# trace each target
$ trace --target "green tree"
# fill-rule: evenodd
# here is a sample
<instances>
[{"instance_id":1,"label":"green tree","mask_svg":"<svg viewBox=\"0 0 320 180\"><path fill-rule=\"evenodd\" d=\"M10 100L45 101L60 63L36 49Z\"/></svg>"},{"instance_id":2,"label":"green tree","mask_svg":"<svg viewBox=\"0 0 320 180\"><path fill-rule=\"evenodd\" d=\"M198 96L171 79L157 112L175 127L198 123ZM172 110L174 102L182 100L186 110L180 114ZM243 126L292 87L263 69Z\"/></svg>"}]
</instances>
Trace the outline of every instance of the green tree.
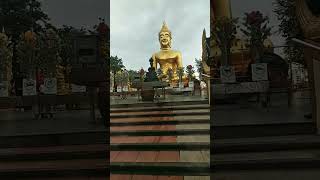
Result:
<instances>
[{"instance_id":1,"label":"green tree","mask_svg":"<svg viewBox=\"0 0 320 180\"><path fill-rule=\"evenodd\" d=\"M130 70L128 71L129 81L129 82L131 86L136 77L139 77L139 72L134 70Z\"/></svg>"},{"instance_id":2,"label":"green tree","mask_svg":"<svg viewBox=\"0 0 320 180\"><path fill-rule=\"evenodd\" d=\"M249 13L245 13L245 15L243 25L244 27L240 29L248 39L249 40L249 44L247 45L250 49L252 57L252 59L256 61L256 62L260 62L259 61L264 52L264 42L271 34L271 27L268 26L269 22L269 18L267 16L263 16L262 12L257 11L253 11Z\"/></svg>"},{"instance_id":3,"label":"green tree","mask_svg":"<svg viewBox=\"0 0 320 180\"><path fill-rule=\"evenodd\" d=\"M280 22L279 27L279 32L280 30L282 37L286 38L286 45L289 45L289 43L292 38L296 38L303 39L303 35L301 27L300 27L296 11L296 1L290 0L276 0L274 4L275 6L274 12L276 13L277 17L277 18ZM288 58L291 62L295 62L299 63L304 64L304 51L302 47L293 46L289 47L289 46L284 48L284 50L287 60Z\"/></svg>"},{"instance_id":4,"label":"green tree","mask_svg":"<svg viewBox=\"0 0 320 180\"><path fill-rule=\"evenodd\" d=\"M194 73L195 73L194 69L192 65L188 65L186 69L186 72L188 76L189 80L189 81L193 81L194 79Z\"/></svg>"},{"instance_id":5,"label":"green tree","mask_svg":"<svg viewBox=\"0 0 320 180\"><path fill-rule=\"evenodd\" d=\"M40 67L42 63L41 60L41 52L40 52L42 45L43 42L41 42L42 40L38 34L34 33L31 34L26 37L22 33L21 38L21 39L16 46L16 54L17 58L16 62L21 65L21 69L19 69L24 75L24 77L27 76L30 78L34 79L36 74L36 68Z\"/></svg>"},{"instance_id":6,"label":"green tree","mask_svg":"<svg viewBox=\"0 0 320 180\"><path fill-rule=\"evenodd\" d=\"M178 72L176 72L179 78L179 82L182 82L182 79L185 73L184 67L181 67L176 70Z\"/></svg>"},{"instance_id":7,"label":"green tree","mask_svg":"<svg viewBox=\"0 0 320 180\"><path fill-rule=\"evenodd\" d=\"M236 36L237 30L237 19L232 19L225 17L220 17L213 21L212 36L215 40L222 53L221 56L222 60L221 64L224 65L229 65L230 61L229 62L230 56L230 51L232 44L232 43Z\"/></svg>"},{"instance_id":8,"label":"green tree","mask_svg":"<svg viewBox=\"0 0 320 180\"><path fill-rule=\"evenodd\" d=\"M111 56L110 59L110 70L114 75L114 80L113 78L114 84L114 91L115 93L117 89L116 80L116 76L117 72L118 72L125 67L123 64L123 63L122 59L117 56Z\"/></svg>"},{"instance_id":9,"label":"green tree","mask_svg":"<svg viewBox=\"0 0 320 180\"><path fill-rule=\"evenodd\" d=\"M41 8L41 3L37 0L0 0L0 27L3 27L10 38L13 44L13 72L15 77L18 70L19 72L18 63L17 65L16 47L20 39L20 35L25 32L29 30L33 29L34 32L39 32L43 31L43 28L46 27L51 26L49 23L49 19L47 15Z\"/></svg>"},{"instance_id":10,"label":"green tree","mask_svg":"<svg viewBox=\"0 0 320 180\"><path fill-rule=\"evenodd\" d=\"M202 73L204 73L204 68L203 67L202 60L200 59L195 59L195 63L197 68L197 72L199 73L199 78L201 82L202 79Z\"/></svg>"},{"instance_id":11,"label":"green tree","mask_svg":"<svg viewBox=\"0 0 320 180\"><path fill-rule=\"evenodd\" d=\"M65 66L71 63L71 59L72 59L74 55L73 42L74 37L78 35L84 35L85 33L85 31L83 31L74 27L65 25L64 25L60 28L56 29L56 31L59 37L60 41L60 48L59 53L62 60L61 64Z\"/></svg>"},{"instance_id":12,"label":"green tree","mask_svg":"<svg viewBox=\"0 0 320 180\"><path fill-rule=\"evenodd\" d=\"M0 33L0 82L3 80L8 80L6 76L7 72L8 74L8 69L10 66L12 58L12 49L9 45L9 41L8 37L4 34Z\"/></svg>"},{"instance_id":13,"label":"green tree","mask_svg":"<svg viewBox=\"0 0 320 180\"><path fill-rule=\"evenodd\" d=\"M33 27L34 31L38 32L42 31L44 26L50 26L49 22L49 18L47 14L45 14L41 8L41 3L37 0L0 0L0 27L4 27L11 35L16 36L13 38L19 38L19 35L29 30Z\"/></svg>"}]
</instances>

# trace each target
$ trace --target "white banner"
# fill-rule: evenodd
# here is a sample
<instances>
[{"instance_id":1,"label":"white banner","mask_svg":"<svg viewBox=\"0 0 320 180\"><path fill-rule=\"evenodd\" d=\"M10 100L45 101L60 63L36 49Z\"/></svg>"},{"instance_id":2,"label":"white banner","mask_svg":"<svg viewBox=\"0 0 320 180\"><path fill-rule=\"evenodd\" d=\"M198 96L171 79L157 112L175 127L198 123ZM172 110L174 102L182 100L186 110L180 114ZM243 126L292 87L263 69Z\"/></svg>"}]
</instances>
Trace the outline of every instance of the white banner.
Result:
<instances>
[{"instance_id":1,"label":"white banner","mask_svg":"<svg viewBox=\"0 0 320 180\"><path fill-rule=\"evenodd\" d=\"M121 86L117 86L117 92L122 92L122 87Z\"/></svg>"},{"instance_id":2,"label":"white banner","mask_svg":"<svg viewBox=\"0 0 320 180\"><path fill-rule=\"evenodd\" d=\"M184 83L183 82L179 82L179 88L184 88Z\"/></svg>"},{"instance_id":3,"label":"white banner","mask_svg":"<svg viewBox=\"0 0 320 180\"><path fill-rule=\"evenodd\" d=\"M292 68L291 66L292 72L292 78L293 84L299 84L304 82L305 81L304 74L305 74L304 70L303 65L295 63L292 63Z\"/></svg>"},{"instance_id":4,"label":"white banner","mask_svg":"<svg viewBox=\"0 0 320 180\"><path fill-rule=\"evenodd\" d=\"M192 88L194 88L194 82L192 81L189 82L189 87Z\"/></svg>"},{"instance_id":5,"label":"white banner","mask_svg":"<svg viewBox=\"0 0 320 180\"><path fill-rule=\"evenodd\" d=\"M0 97L8 97L9 95L8 81L4 81L0 82Z\"/></svg>"},{"instance_id":6,"label":"white banner","mask_svg":"<svg viewBox=\"0 0 320 180\"><path fill-rule=\"evenodd\" d=\"M246 82L234 84L213 84L213 93L216 94L222 94L247 93L252 93L267 92L269 88L269 81L261 81L257 82Z\"/></svg>"},{"instance_id":7,"label":"white banner","mask_svg":"<svg viewBox=\"0 0 320 180\"><path fill-rule=\"evenodd\" d=\"M220 74L221 82L224 83L234 83L236 82L236 78L234 68L231 66L221 66L220 69Z\"/></svg>"},{"instance_id":8,"label":"white banner","mask_svg":"<svg viewBox=\"0 0 320 180\"><path fill-rule=\"evenodd\" d=\"M128 92L129 91L128 86L124 86L123 89L124 92Z\"/></svg>"},{"instance_id":9,"label":"white banner","mask_svg":"<svg viewBox=\"0 0 320 180\"><path fill-rule=\"evenodd\" d=\"M86 86L82 86L74 84L71 84L72 93L82 93L86 92Z\"/></svg>"},{"instance_id":10,"label":"white banner","mask_svg":"<svg viewBox=\"0 0 320 180\"><path fill-rule=\"evenodd\" d=\"M267 64L265 63L255 63L257 64L252 64L252 81L267 81L268 79L268 71Z\"/></svg>"},{"instance_id":11,"label":"white banner","mask_svg":"<svg viewBox=\"0 0 320 180\"><path fill-rule=\"evenodd\" d=\"M57 94L57 82L56 78L45 78L44 81L44 94Z\"/></svg>"},{"instance_id":12,"label":"white banner","mask_svg":"<svg viewBox=\"0 0 320 180\"><path fill-rule=\"evenodd\" d=\"M23 96L33 96L37 94L36 87L36 80L30 79L23 79Z\"/></svg>"}]
</instances>

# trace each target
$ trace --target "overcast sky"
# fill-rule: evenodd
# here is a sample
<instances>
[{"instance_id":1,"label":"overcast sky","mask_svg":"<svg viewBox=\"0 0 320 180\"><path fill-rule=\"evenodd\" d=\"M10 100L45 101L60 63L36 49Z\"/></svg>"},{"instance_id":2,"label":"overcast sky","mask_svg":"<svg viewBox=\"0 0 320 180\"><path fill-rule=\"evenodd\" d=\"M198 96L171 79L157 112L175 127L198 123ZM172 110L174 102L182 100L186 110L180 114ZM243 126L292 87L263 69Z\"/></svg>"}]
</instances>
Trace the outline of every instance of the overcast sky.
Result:
<instances>
[{"instance_id":1,"label":"overcast sky","mask_svg":"<svg viewBox=\"0 0 320 180\"><path fill-rule=\"evenodd\" d=\"M111 0L111 12L110 16L111 24L111 55L117 55L123 59L125 66L129 69L137 70L141 68L147 69L149 66L149 60L153 53L160 50L160 46L158 40L158 33L162 26L164 20L167 24L172 33L172 49L181 51L183 60L183 65L186 66L193 63L194 59L201 57L201 42L202 32L204 28L209 30L210 22L210 0L156 0Z\"/></svg>"},{"instance_id":2,"label":"overcast sky","mask_svg":"<svg viewBox=\"0 0 320 180\"><path fill-rule=\"evenodd\" d=\"M201 44L202 32L204 28L209 32L209 0L41 0L44 10L49 16L53 25L60 26L65 24L74 26L80 28L81 26L90 27L97 23L99 17L105 18L107 23L111 25L111 54L123 58L125 66L129 69L138 69L142 67L147 68L149 65L148 60L154 52L158 51L160 47L158 41L158 33L162 25L163 21L166 21L173 35L173 48L182 52L184 66L193 64L195 58L201 58ZM270 17L274 32L277 31L278 22L273 11L273 0L231 0L233 17L243 17L244 12L249 12L253 10L259 10ZM284 40L277 35L275 35L271 38L275 45L282 45ZM108 15L111 7L110 20Z\"/></svg>"},{"instance_id":3,"label":"overcast sky","mask_svg":"<svg viewBox=\"0 0 320 180\"><path fill-rule=\"evenodd\" d=\"M47 13L50 18L52 23L58 27L64 24L72 26L79 28L83 26L92 28L96 24L99 22L98 18L100 17L105 18L107 24L109 24L109 16L110 0L39 0L42 2L42 6L43 10Z\"/></svg>"}]
</instances>

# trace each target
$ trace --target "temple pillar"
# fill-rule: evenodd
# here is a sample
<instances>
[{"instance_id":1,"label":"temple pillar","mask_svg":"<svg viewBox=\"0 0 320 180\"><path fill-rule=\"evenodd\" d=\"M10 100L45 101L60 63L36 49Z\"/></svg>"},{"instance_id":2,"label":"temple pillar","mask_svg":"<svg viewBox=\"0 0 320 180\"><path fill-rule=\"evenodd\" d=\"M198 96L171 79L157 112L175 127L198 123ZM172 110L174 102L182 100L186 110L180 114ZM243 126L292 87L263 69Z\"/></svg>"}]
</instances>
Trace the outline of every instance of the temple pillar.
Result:
<instances>
[{"instance_id":1,"label":"temple pillar","mask_svg":"<svg viewBox=\"0 0 320 180\"><path fill-rule=\"evenodd\" d=\"M214 4L212 4L214 14L213 12L214 17L226 17L230 18L232 17L231 8L231 4L230 0L213 0L210 2Z\"/></svg>"},{"instance_id":2,"label":"temple pillar","mask_svg":"<svg viewBox=\"0 0 320 180\"><path fill-rule=\"evenodd\" d=\"M316 121L317 125L317 133L320 134L320 59L316 59L314 58L312 59L313 63L313 67L314 85L314 105L313 110L314 118L312 118Z\"/></svg>"},{"instance_id":3,"label":"temple pillar","mask_svg":"<svg viewBox=\"0 0 320 180\"><path fill-rule=\"evenodd\" d=\"M312 112L312 118L315 123L316 123L317 133L320 134L320 65L319 52L311 48L306 47L304 52L305 56L305 60L307 64L308 72L309 76L309 82L311 90Z\"/></svg>"}]
</instances>

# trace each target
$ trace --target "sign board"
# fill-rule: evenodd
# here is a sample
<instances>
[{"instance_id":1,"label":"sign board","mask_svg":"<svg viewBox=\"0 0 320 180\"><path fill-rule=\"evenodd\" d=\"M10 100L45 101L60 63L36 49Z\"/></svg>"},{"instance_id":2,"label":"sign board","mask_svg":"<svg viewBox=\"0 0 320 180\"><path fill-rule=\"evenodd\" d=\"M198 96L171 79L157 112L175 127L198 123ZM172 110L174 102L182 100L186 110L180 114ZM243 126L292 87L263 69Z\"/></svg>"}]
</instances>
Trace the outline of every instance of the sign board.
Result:
<instances>
[{"instance_id":1,"label":"sign board","mask_svg":"<svg viewBox=\"0 0 320 180\"><path fill-rule=\"evenodd\" d=\"M9 95L8 81L4 81L0 82L0 97L8 97Z\"/></svg>"},{"instance_id":2,"label":"sign board","mask_svg":"<svg viewBox=\"0 0 320 180\"><path fill-rule=\"evenodd\" d=\"M192 81L189 82L189 87L192 88L194 88L194 82Z\"/></svg>"},{"instance_id":3,"label":"sign board","mask_svg":"<svg viewBox=\"0 0 320 180\"><path fill-rule=\"evenodd\" d=\"M292 63L292 68L291 66L292 72L292 78L293 84L299 84L304 82L305 80L305 74L303 65L295 63Z\"/></svg>"},{"instance_id":4,"label":"sign board","mask_svg":"<svg viewBox=\"0 0 320 180\"><path fill-rule=\"evenodd\" d=\"M184 83L183 82L179 82L179 88L184 88Z\"/></svg>"},{"instance_id":5,"label":"sign board","mask_svg":"<svg viewBox=\"0 0 320 180\"><path fill-rule=\"evenodd\" d=\"M251 65L252 69L252 81L267 81L268 79L268 72L267 63L256 63Z\"/></svg>"},{"instance_id":6,"label":"sign board","mask_svg":"<svg viewBox=\"0 0 320 180\"><path fill-rule=\"evenodd\" d=\"M44 88L43 93L46 94L57 94L57 82L56 78L45 78L44 81Z\"/></svg>"},{"instance_id":7,"label":"sign board","mask_svg":"<svg viewBox=\"0 0 320 180\"><path fill-rule=\"evenodd\" d=\"M234 68L231 66L221 66L220 69L220 74L221 82L224 83L234 83L236 82L236 78Z\"/></svg>"},{"instance_id":8,"label":"sign board","mask_svg":"<svg viewBox=\"0 0 320 180\"><path fill-rule=\"evenodd\" d=\"M71 89L72 93L85 93L86 91L86 86L82 86L74 84L71 84Z\"/></svg>"},{"instance_id":9,"label":"sign board","mask_svg":"<svg viewBox=\"0 0 320 180\"><path fill-rule=\"evenodd\" d=\"M216 94L232 94L251 93L260 93L267 92L269 88L269 81L261 81L257 82L246 82L234 84L213 84L213 93Z\"/></svg>"},{"instance_id":10,"label":"sign board","mask_svg":"<svg viewBox=\"0 0 320 180\"><path fill-rule=\"evenodd\" d=\"M77 58L75 63L84 64L97 63L98 56L97 52L98 44L98 38L97 36L85 35L83 36L79 36L75 38L74 45L76 56Z\"/></svg>"},{"instance_id":11,"label":"sign board","mask_svg":"<svg viewBox=\"0 0 320 180\"><path fill-rule=\"evenodd\" d=\"M37 95L36 84L36 80L30 79L23 79L23 96L32 96Z\"/></svg>"},{"instance_id":12,"label":"sign board","mask_svg":"<svg viewBox=\"0 0 320 180\"><path fill-rule=\"evenodd\" d=\"M123 92L128 92L129 91L128 86L124 86L123 88Z\"/></svg>"},{"instance_id":13,"label":"sign board","mask_svg":"<svg viewBox=\"0 0 320 180\"><path fill-rule=\"evenodd\" d=\"M122 87L121 86L117 86L117 92L122 92Z\"/></svg>"},{"instance_id":14,"label":"sign board","mask_svg":"<svg viewBox=\"0 0 320 180\"><path fill-rule=\"evenodd\" d=\"M81 35L83 36L78 36L74 38L74 58L72 59L72 63L70 81L74 84L90 86L97 86L101 83L107 82L109 80L107 74L108 74L106 62L104 59L99 56L99 37L96 35Z\"/></svg>"}]
</instances>

